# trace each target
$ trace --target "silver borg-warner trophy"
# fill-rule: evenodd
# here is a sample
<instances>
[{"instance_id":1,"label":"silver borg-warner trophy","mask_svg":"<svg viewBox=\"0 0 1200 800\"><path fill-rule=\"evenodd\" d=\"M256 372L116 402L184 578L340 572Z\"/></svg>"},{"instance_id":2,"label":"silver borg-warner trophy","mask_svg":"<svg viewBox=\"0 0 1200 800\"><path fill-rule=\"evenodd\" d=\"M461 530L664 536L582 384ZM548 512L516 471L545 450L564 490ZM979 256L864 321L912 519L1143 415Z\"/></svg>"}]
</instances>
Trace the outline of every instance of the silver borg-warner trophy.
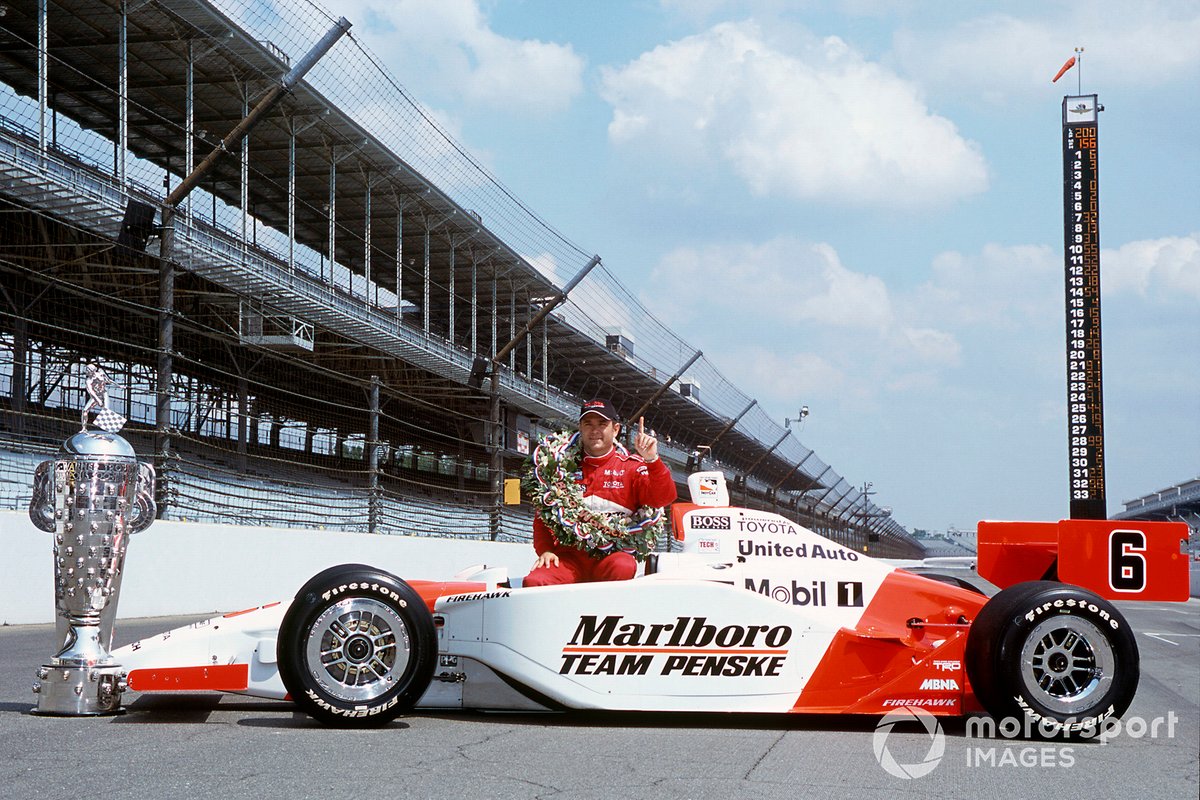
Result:
<instances>
[{"instance_id":1,"label":"silver borg-warner trophy","mask_svg":"<svg viewBox=\"0 0 1200 800\"><path fill-rule=\"evenodd\" d=\"M38 694L36 713L62 715L94 715L118 712L126 676L110 651L128 537L150 526L156 515L153 466L139 462L130 444L116 433L126 421L107 408L106 378L98 365L88 365L88 402L83 411L83 429L64 442L58 458L40 463L35 472L29 515L35 527L54 535L54 567L58 653L38 670L34 692ZM96 422L104 431L88 431L88 411L98 409Z\"/></svg>"}]
</instances>

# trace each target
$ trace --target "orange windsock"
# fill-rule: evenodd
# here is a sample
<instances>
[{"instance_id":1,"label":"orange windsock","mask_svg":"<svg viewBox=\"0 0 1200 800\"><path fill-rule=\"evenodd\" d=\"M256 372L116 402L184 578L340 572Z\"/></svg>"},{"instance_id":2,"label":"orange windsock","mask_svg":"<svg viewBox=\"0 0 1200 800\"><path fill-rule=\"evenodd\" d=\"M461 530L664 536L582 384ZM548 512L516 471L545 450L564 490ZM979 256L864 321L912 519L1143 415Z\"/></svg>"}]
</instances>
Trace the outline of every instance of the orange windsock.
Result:
<instances>
[{"instance_id":1,"label":"orange windsock","mask_svg":"<svg viewBox=\"0 0 1200 800\"><path fill-rule=\"evenodd\" d=\"M1052 80L1052 83L1056 82L1069 70L1076 64L1076 58L1072 55L1065 63L1056 74Z\"/></svg>"}]
</instances>

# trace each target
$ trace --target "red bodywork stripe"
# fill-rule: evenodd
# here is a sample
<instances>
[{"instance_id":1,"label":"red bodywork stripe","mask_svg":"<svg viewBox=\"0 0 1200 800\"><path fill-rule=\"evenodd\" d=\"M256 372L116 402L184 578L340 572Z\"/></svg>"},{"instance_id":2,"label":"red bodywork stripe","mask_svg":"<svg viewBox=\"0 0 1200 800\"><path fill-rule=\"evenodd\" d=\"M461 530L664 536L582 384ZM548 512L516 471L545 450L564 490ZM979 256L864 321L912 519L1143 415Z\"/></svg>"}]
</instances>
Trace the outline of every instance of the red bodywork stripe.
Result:
<instances>
[{"instance_id":1,"label":"red bodywork stripe","mask_svg":"<svg viewBox=\"0 0 1200 800\"><path fill-rule=\"evenodd\" d=\"M221 616L223 619L227 619L280 605L280 601L276 601L265 605L227 613Z\"/></svg>"},{"instance_id":2,"label":"red bodywork stripe","mask_svg":"<svg viewBox=\"0 0 1200 800\"><path fill-rule=\"evenodd\" d=\"M968 626L957 624L960 616L972 621L987 600L984 596L899 569L887 576L854 629L839 630L794 705L793 712L809 713L886 714L899 699L908 699L936 715L956 715L973 709L977 703L967 683L963 662ZM953 678L960 688L956 691L932 691L920 689L925 678ZM952 670L942 671L933 666L934 660L956 665ZM907 627L907 619L920 618L928 627Z\"/></svg>"},{"instance_id":3,"label":"red bodywork stripe","mask_svg":"<svg viewBox=\"0 0 1200 800\"><path fill-rule=\"evenodd\" d=\"M249 665L244 664L135 669L130 672L127 680L129 689L140 692L167 691L245 691L248 687Z\"/></svg>"},{"instance_id":4,"label":"red bodywork stripe","mask_svg":"<svg viewBox=\"0 0 1200 800\"><path fill-rule=\"evenodd\" d=\"M451 595L485 592L488 585L482 582L462 581L436 581L408 580L407 582L421 597L432 613L438 598Z\"/></svg>"}]
</instances>

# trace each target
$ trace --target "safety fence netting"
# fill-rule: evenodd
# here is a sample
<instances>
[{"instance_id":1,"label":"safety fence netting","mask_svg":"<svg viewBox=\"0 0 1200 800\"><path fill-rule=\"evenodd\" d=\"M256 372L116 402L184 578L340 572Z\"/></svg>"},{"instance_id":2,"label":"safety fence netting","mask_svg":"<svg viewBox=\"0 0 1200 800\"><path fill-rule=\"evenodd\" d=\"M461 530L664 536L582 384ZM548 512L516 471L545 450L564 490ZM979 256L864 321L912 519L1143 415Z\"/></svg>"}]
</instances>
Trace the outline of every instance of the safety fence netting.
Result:
<instances>
[{"instance_id":1,"label":"safety fence netting","mask_svg":"<svg viewBox=\"0 0 1200 800\"><path fill-rule=\"evenodd\" d=\"M186 315L171 382L169 447L164 456L157 433L157 377L152 339L157 324L155 310L130 294L123 301L0 259L9 306L0 313L0 508L27 508L36 464L55 456L63 440L82 427L81 410L87 401L85 364L95 364L107 374L107 406L128 421L121 432L142 459L155 463L159 471L159 499L165 518L270 526L528 541L533 520L528 507L495 505L488 460L479 440L487 417L446 409L434 398L411 395L394 386L380 387L378 405L371 406L368 380L345 370L320 369L296 355L259 349L248 352L219 310ZM61 319L42 313L47 308L71 309ZM375 418L376 439L368 438ZM16 231L9 216L7 232Z\"/></svg>"},{"instance_id":2,"label":"safety fence netting","mask_svg":"<svg viewBox=\"0 0 1200 800\"><path fill-rule=\"evenodd\" d=\"M346 351L334 360L245 346L246 302L197 279L181 282L180 337L194 345L177 347L171 390L170 514L252 519L344 529L431 530L448 521L464 535L528 532L527 509L495 506L485 440L487 405L463 399L462 392L441 384L421 387L398 365L357 348L333 327L315 335ZM67 236L57 245L35 223L30 223L0 323L0 399L10 397L17 441L36 443L38 425L49 444L83 401L81 363L97 358L115 379L111 398L154 450L158 302L155 279ZM353 131L323 127L325 153L307 152L308 169L360 174L371 165L353 165L365 136L379 142L521 257L528 275L507 273L497 300L494 282L490 330L455 328L451 310L448 334L450 348L491 353L531 310L512 306L516 286L544 277L561 287L592 257L517 198L419 103L351 30L309 72L305 82L354 121ZM809 523L824 520L830 530L863 529L883 515L866 494L836 472L670 328L603 263L573 290L554 317L602 347L616 331L630 344L625 359L632 371L664 381L692 361L672 390L693 386L691 400L717 420L737 420L735 429L813 480L814 489L783 500ZM399 251L385 253L366 227L350 227L321 196L295 196L296 214L324 215L329 231L324 243L300 240L263 221L229 189L200 184L182 207L192 230L261 253L330 287L329 298L361 300L366 307L404 316L400 283L425 280L425 296L488 306L486 289L475 290L456 269L420 273ZM163 59L202 59L223 52L240 70L229 77L249 102L310 49L338 17L312 0L218 0L212 5L246 37L279 57L276 65L243 57L241 41L210 30L161 44ZM0 82L0 128L19 143L45 138L61 171L78 165L120 178L118 189L158 199L182 180L182 162L167 168L114 145L113 133L50 111L50 123L41 118L37 99ZM116 103L116 83L103 75L86 75L50 48L50 73L63 84L87 83L99 106ZM187 138L183 120L169 110L139 104L131 92L129 116L167 140ZM246 146L246 183L287 197L287 178L257 159L253 136ZM537 360L549 394L545 363L561 357L552 338L515 350L509 363L533 377ZM43 306L49 271L52 297L86 307L58 325ZM218 144L225 131L196 127L190 132L199 155ZM362 264L394 258L396 280L384 286ZM665 431L681 452L702 443L686 430ZM383 401L373 410L366 397L374 376L382 377ZM403 201L382 182L374 191L377 205ZM104 325L77 325L75 315L104 313ZM596 371L592 386L612 385L612 373ZM97 15L117 14L118 5L97 1ZM755 487L775 502L772 480ZM381 432L367 442L373 413ZM204 257L237 257L210 247ZM711 465L732 470L716 452ZM467 250L458 271L479 254ZM367 252L356 264L342 254ZM580 363L576 372L587 375L593 364ZM96 277L101 270L117 277L107 282ZM163 8L187 5L183 0L169 0ZM135 28L140 6L128 11ZM897 524L879 525L903 536Z\"/></svg>"}]
</instances>

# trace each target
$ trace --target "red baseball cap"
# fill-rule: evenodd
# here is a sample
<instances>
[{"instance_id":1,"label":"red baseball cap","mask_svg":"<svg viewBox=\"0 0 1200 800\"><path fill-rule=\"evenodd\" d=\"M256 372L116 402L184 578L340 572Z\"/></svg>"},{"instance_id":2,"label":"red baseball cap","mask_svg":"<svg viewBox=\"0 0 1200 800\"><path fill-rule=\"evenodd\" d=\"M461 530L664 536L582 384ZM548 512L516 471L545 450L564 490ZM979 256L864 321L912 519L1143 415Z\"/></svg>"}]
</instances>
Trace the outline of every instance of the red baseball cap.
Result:
<instances>
[{"instance_id":1,"label":"red baseball cap","mask_svg":"<svg viewBox=\"0 0 1200 800\"><path fill-rule=\"evenodd\" d=\"M581 407L579 417L580 421L586 414L593 413L597 414L610 421L619 422L619 416L613 405L607 399L595 399L584 403Z\"/></svg>"}]
</instances>

